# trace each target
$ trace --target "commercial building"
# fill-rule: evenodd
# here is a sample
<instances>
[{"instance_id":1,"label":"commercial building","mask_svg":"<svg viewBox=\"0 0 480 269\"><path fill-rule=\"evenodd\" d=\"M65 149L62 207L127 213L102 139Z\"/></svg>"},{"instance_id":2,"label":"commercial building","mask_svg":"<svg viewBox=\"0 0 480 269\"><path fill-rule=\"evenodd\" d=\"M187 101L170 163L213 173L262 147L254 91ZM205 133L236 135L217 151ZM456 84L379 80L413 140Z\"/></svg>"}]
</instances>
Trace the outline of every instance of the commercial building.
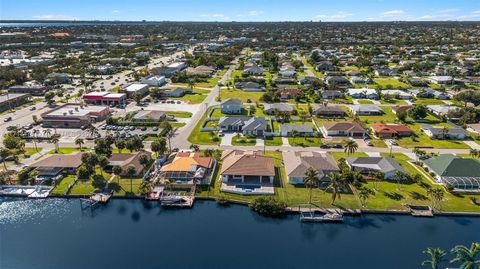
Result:
<instances>
[{"instance_id":1,"label":"commercial building","mask_svg":"<svg viewBox=\"0 0 480 269\"><path fill-rule=\"evenodd\" d=\"M150 86L154 86L158 87L163 85L166 83L165 78L165 76L151 75L153 76L149 76L142 78L141 78L140 82L144 84L146 84Z\"/></svg>"},{"instance_id":2,"label":"commercial building","mask_svg":"<svg viewBox=\"0 0 480 269\"><path fill-rule=\"evenodd\" d=\"M2 112L6 110L11 109L24 104L30 101L30 94L11 93L11 94L0 95L0 112Z\"/></svg>"},{"instance_id":3,"label":"commercial building","mask_svg":"<svg viewBox=\"0 0 480 269\"><path fill-rule=\"evenodd\" d=\"M108 106L80 105L82 104L65 104L43 114L41 116L43 120L42 125L43 127L52 128L78 128L89 125L95 122L98 122L103 120L110 114L110 110Z\"/></svg>"},{"instance_id":4,"label":"commercial building","mask_svg":"<svg viewBox=\"0 0 480 269\"><path fill-rule=\"evenodd\" d=\"M139 83L135 83L124 87L119 90L120 93L124 93L126 94L128 98L130 98L136 93L140 94L140 96L144 96L148 93L148 89L149 85L147 84Z\"/></svg>"},{"instance_id":5,"label":"commercial building","mask_svg":"<svg viewBox=\"0 0 480 269\"><path fill-rule=\"evenodd\" d=\"M8 90L9 93L18 93L29 94L33 96L41 96L45 94L47 90L47 87L40 85L36 84L38 85L19 85L11 86Z\"/></svg>"},{"instance_id":6,"label":"commercial building","mask_svg":"<svg viewBox=\"0 0 480 269\"><path fill-rule=\"evenodd\" d=\"M85 93L82 97L82 98L86 103L96 105L110 105L108 106L125 105L127 102L127 95L124 93L119 93L97 92L91 92L86 94Z\"/></svg>"}]
</instances>

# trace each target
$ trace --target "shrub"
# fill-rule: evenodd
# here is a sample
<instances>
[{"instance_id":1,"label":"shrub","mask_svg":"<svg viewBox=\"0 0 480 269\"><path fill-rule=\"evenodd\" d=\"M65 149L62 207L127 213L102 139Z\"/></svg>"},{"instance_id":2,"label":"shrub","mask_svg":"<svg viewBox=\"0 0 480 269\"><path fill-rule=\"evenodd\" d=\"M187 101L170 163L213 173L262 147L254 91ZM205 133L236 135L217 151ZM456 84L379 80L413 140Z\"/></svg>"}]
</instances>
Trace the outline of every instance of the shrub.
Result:
<instances>
[{"instance_id":1,"label":"shrub","mask_svg":"<svg viewBox=\"0 0 480 269\"><path fill-rule=\"evenodd\" d=\"M283 216L285 213L286 209L286 205L283 201L278 201L270 197L258 197L260 198L256 198L250 206L252 210L262 215L267 216L276 217Z\"/></svg>"}]
</instances>

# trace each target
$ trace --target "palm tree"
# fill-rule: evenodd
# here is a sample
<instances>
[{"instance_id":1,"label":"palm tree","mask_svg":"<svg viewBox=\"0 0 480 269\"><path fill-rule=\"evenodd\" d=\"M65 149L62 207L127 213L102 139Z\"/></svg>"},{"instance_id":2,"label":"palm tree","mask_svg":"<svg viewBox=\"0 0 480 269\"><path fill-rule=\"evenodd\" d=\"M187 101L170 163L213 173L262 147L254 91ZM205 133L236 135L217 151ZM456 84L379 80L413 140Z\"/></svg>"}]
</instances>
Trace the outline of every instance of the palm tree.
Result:
<instances>
[{"instance_id":1,"label":"palm tree","mask_svg":"<svg viewBox=\"0 0 480 269\"><path fill-rule=\"evenodd\" d=\"M117 165L115 165L114 167L113 165L112 172L112 173L118 177L118 182L119 184L119 180L120 176L122 173L123 172L121 167Z\"/></svg>"},{"instance_id":2,"label":"palm tree","mask_svg":"<svg viewBox=\"0 0 480 269\"><path fill-rule=\"evenodd\" d=\"M297 136L298 138L298 131L296 130L292 130L291 135L293 137L293 141L295 144L296 138Z\"/></svg>"},{"instance_id":3,"label":"palm tree","mask_svg":"<svg viewBox=\"0 0 480 269\"><path fill-rule=\"evenodd\" d=\"M445 126L442 130L442 138L444 139L448 136L449 132L449 129L446 127Z\"/></svg>"},{"instance_id":4,"label":"palm tree","mask_svg":"<svg viewBox=\"0 0 480 269\"><path fill-rule=\"evenodd\" d=\"M198 149L200 149L198 145L192 144L191 146L190 144L190 149L196 152L200 150Z\"/></svg>"},{"instance_id":5,"label":"palm tree","mask_svg":"<svg viewBox=\"0 0 480 269\"><path fill-rule=\"evenodd\" d=\"M34 129L32 132L33 136L32 142L33 141L36 152L38 152L37 143L36 139L37 139L40 132L38 129Z\"/></svg>"},{"instance_id":6,"label":"palm tree","mask_svg":"<svg viewBox=\"0 0 480 269\"><path fill-rule=\"evenodd\" d=\"M60 135L56 134L54 135L52 135L50 139L50 142L54 144L55 146L55 152L58 153L59 147L58 142L59 144L59 141Z\"/></svg>"},{"instance_id":7,"label":"palm tree","mask_svg":"<svg viewBox=\"0 0 480 269\"><path fill-rule=\"evenodd\" d=\"M373 191L371 189L367 188L362 188L359 193L358 195L362 205L364 208L366 205L366 203L368 199L373 193Z\"/></svg>"},{"instance_id":8,"label":"palm tree","mask_svg":"<svg viewBox=\"0 0 480 269\"><path fill-rule=\"evenodd\" d=\"M332 206L335 202L336 198L341 199L340 191L344 185L344 180L343 176L339 173L331 173L329 177L330 179L330 184L328 188L332 190Z\"/></svg>"},{"instance_id":9,"label":"palm tree","mask_svg":"<svg viewBox=\"0 0 480 269\"><path fill-rule=\"evenodd\" d=\"M75 144L79 146L80 151L82 151L82 145L84 144L84 140L81 138L76 138L75 140Z\"/></svg>"},{"instance_id":10,"label":"palm tree","mask_svg":"<svg viewBox=\"0 0 480 269\"><path fill-rule=\"evenodd\" d=\"M468 247L462 245L458 245L454 247L451 251L455 256L450 262L451 263L460 262L462 263L460 267L460 269L476 269L480 268L480 261L478 255L479 257L480 251L480 243L472 243L469 249Z\"/></svg>"},{"instance_id":11,"label":"palm tree","mask_svg":"<svg viewBox=\"0 0 480 269\"><path fill-rule=\"evenodd\" d=\"M188 80L188 85L190 88L193 93L193 90L195 86L196 85L195 80L191 79Z\"/></svg>"},{"instance_id":12,"label":"palm tree","mask_svg":"<svg viewBox=\"0 0 480 269\"><path fill-rule=\"evenodd\" d=\"M172 128L171 128L166 132L165 137L166 137L168 141L169 151L171 154L172 150L171 139L175 137L177 134L177 132L178 128L176 127Z\"/></svg>"},{"instance_id":13,"label":"palm tree","mask_svg":"<svg viewBox=\"0 0 480 269\"><path fill-rule=\"evenodd\" d=\"M4 168L6 172L7 170L6 161L5 159L9 156L11 155L11 151L5 148L0 148L0 156L3 162Z\"/></svg>"},{"instance_id":14,"label":"palm tree","mask_svg":"<svg viewBox=\"0 0 480 269\"><path fill-rule=\"evenodd\" d=\"M126 173L127 175L130 179L130 184L131 182L130 187L131 187L130 189L130 193L133 193L133 176L135 176L137 172L136 171L135 167L133 166L129 166L127 169Z\"/></svg>"},{"instance_id":15,"label":"palm tree","mask_svg":"<svg viewBox=\"0 0 480 269\"><path fill-rule=\"evenodd\" d=\"M150 159L146 154L142 154L139 158L139 162L144 168L145 173L147 170L148 164L150 163Z\"/></svg>"},{"instance_id":16,"label":"palm tree","mask_svg":"<svg viewBox=\"0 0 480 269\"><path fill-rule=\"evenodd\" d=\"M312 201L312 188L318 185L319 178L318 180L318 171L313 168L314 167L310 167L305 171L304 183L309 189L309 205L311 205Z\"/></svg>"},{"instance_id":17,"label":"palm tree","mask_svg":"<svg viewBox=\"0 0 480 269\"><path fill-rule=\"evenodd\" d=\"M470 149L470 155L475 158L479 156L479 152L480 154L479 150L475 149Z\"/></svg>"},{"instance_id":18,"label":"palm tree","mask_svg":"<svg viewBox=\"0 0 480 269\"><path fill-rule=\"evenodd\" d=\"M91 124L88 126L88 129L91 137L93 138L95 134L97 131L96 127Z\"/></svg>"},{"instance_id":19,"label":"palm tree","mask_svg":"<svg viewBox=\"0 0 480 269\"><path fill-rule=\"evenodd\" d=\"M351 154L355 153L358 149L358 144L353 140L347 140L344 145L345 147L344 152L346 152L348 156Z\"/></svg>"},{"instance_id":20,"label":"palm tree","mask_svg":"<svg viewBox=\"0 0 480 269\"><path fill-rule=\"evenodd\" d=\"M437 210L440 208L440 204L441 202L444 198L444 193L442 189L440 188L430 188L427 190L427 194L429 195L431 201L431 205L433 210Z\"/></svg>"},{"instance_id":21,"label":"palm tree","mask_svg":"<svg viewBox=\"0 0 480 269\"><path fill-rule=\"evenodd\" d=\"M125 148L126 144L124 139L116 139L114 142L114 143L118 150L118 153L121 153L124 148Z\"/></svg>"},{"instance_id":22,"label":"palm tree","mask_svg":"<svg viewBox=\"0 0 480 269\"><path fill-rule=\"evenodd\" d=\"M44 128L43 133L46 138L49 138L50 137L52 133L51 129L45 129Z\"/></svg>"},{"instance_id":23,"label":"palm tree","mask_svg":"<svg viewBox=\"0 0 480 269\"><path fill-rule=\"evenodd\" d=\"M438 248L427 248L423 253L429 256L429 259L422 262L422 266L424 266L428 264L430 264L432 269L438 269L438 264L443 261L444 261L444 257L446 254L447 253L443 250L437 247Z\"/></svg>"}]
</instances>

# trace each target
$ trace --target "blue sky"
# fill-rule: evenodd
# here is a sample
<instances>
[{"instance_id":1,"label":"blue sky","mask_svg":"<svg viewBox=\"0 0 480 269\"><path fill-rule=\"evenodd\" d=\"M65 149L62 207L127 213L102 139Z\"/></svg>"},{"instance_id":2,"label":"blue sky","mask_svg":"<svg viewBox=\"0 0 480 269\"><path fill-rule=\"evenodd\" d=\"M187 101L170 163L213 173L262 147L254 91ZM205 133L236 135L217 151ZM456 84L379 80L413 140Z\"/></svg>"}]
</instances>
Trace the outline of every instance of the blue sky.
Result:
<instances>
[{"instance_id":1,"label":"blue sky","mask_svg":"<svg viewBox=\"0 0 480 269\"><path fill-rule=\"evenodd\" d=\"M480 0L0 0L0 19L4 20L25 19L60 20L70 19L85 20L141 20L160 21L164 20L177 21L307 21L311 20L334 21L369 21L418 20L480 20Z\"/></svg>"}]
</instances>

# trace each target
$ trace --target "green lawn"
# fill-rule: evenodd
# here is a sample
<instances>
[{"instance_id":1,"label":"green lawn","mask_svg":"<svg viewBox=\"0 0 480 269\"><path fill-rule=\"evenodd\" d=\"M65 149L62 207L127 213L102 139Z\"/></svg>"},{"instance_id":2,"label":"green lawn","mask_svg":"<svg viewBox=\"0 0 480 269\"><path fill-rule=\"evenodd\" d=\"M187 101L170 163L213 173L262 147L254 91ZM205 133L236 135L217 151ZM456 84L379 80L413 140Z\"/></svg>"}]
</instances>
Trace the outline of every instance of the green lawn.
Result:
<instances>
[{"instance_id":1,"label":"green lawn","mask_svg":"<svg viewBox=\"0 0 480 269\"><path fill-rule=\"evenodd\" d=\"M397 79L393 78L375 78L374 81L383 88L390 88L388 87L397 88L401 88L405 89L412 88L412 86L408 84L402 82Z\"/></svg>"},{"instance_id":2,"label":"green lawn","mask_svg":"<svg viewBox=\"0 0 480 269\"><path fill-rule=\"evenodd\" d=\"M238 139L235 137L233 137L231 143L235 146L255 146L256 142L256 138L253 138L241 137Z\"/></svg>"},{"instance_id":3,"label":"green lawn","mask_svg":"<svg viewBox=\"0 0 480 269\"><path fill-rule=\"evenodd\" d=\"M55 152L55 150L53 149L46 153L49 154L69 154L73 153L80 152L80 151L85 152L89 150L83 147L82 150L78 149L80 148L64 147L60 147L58 151L59 152Z\"/></svg>"},{"instance_id":4,"label":"green lawn","mask_svg":"<svg viewBox=\"0 0 480 269\"><path fill-rule=\"evenodd\" d=\"M172 115L177 118L190 118L192 115L193 114L189 112L177 111L165 111L165 114L170 115Z\"/></svg>"},{"instance_id":5,"label":"green lawn","mask_svg":"<svg viewBox=\"0 0 480 269\"><path fill-rule=\"evenodd\" d=\"M202 132L201 133L200 128L207 115L205 114L204 114L195 127L190 135L189 134L188 141L193 144L202 145L219 145L221 140L218 136L218 132L214 132L214 137L218 138L218 140L217 141L213 141L210 132Z\"/></svg>"},{"instance_id":6,"label":"green lawn","mask_svg":"<svg viewBox=\"0 0 480 269\"><path fill-rule=\"evenodd\" d=\"M123 196L140 195L140 187L142 182L142 178L133 178L133 181L128 178L122 178L116 177L113 181L114 191L114 195L117 196Z\"/></svg>"},{"instance_id":7,"label":"green lawn","mask_svg":"<svg viewBox=\"0 0 480 269\"><path fill-rule=\"evenodd\" d=\"M383 140L379 139L371 139L371 140L373 147L375 147L386 148L387 146Z\"/></svg>"},{"instance_id":8,"label":"green lawn","mask_svg":"<svg viewBox=\"0 0 480 269\"><path fill-rule=\"evenodd\" d=\"M69 185L70 184L75 180L76 176L74 175L68 175L68 176L63 178L53 189L51 193L54 194L59 195L63 195L64 193L67 189Z\"/></svg>"},{"instance_id":9,"label":"green lawn","mask_svg":"<svg viewBox=\"0 0 480 269\"><path fill-rule=\"evenodd\" d=\"M391 107L385 106L383 107L379 107L383 110L384 114L379 116L359 116L360 120L368 126L373 123L394 123L397 119L396 115L391 111Z\"/></svg>"},{"instance_id":10,"label":"green lawn","mask_svg":"<svg viewBox=\"0 0 480 269\"><path fill-rule=\"evenodd\" d=\"M86 180L78 180L77 182L72 188L69 194L83 194L87 195L92 193L94 189L94 188L92 185L92 180L90 179Z\"/></svg>"},{"instance_id":11,"label":"green lawn","mask_svg":"<svg viewBox=\"0 0 480 269\"><path fill-rule=\"evenodd\" d=\"M38 149L32 148L23 148L25 149L25 153L26 155L30 155L30 156L37 153L42 151L43 148L39 147L36 148Z\"/></svg>"},{"instance_id":12,"label":"green lawn","mask_svg":"<svg viewBox=\"0 0 480 269\"><path fill-rule=\"evenodd\" d=\"M317 77L322 78L324 77L324 74L321 72L316 71L314 67L309 63L305 57L301 57L301 60L306 67Z\"/></svg>"},{"instance_id":13,"label":"green lawn","mask_svg":"<svg viewBox=\"0 0 480 269\"><path fill-rule=\"evenodd\" d=\"M417 98L414 103L416 104L431 105L443 105L445 104L442 100L426 98Z\"/></svg>"},{"instance_id":14,"label":"green lawn","mask_svg":"<svg viewBox=\"0 0 480 269\"><path fill-rule=\"evenodd\" d=\"M361 99L356 101L360 104L373 104L373 101L364 99Z\"/></svg>"},{"instance_id":15,"label":"green lawn","mask_svg":"<svg viewBox=\"0 0 480 269\"><path fill-rule=\"evenodd\" d=\"M302 137L292 138L294 137L289 137L288 140L290 145L296 147L296 146L303 147L319 147L322 143L321 138L315 137L305 137L307 138Z\"/></svg>"},{"instance_id":16,"label":"green lawn","mask_svg":"<svg viewBox=\"0 0 480 269\"><path fill-rule=\"evenodd\" d=\"M266 146L281 146L283 145L282 138L280 137L275 137L271 136L273 137L266 137L264 140L265 147Z\"/></svg>"},{"instance_id":17,"label":"green lawn","mask_svg":"<svg viewBox=\"0 0 480 269\"><path fill-rule=\"evenodd\" d=\"M243 91L239 89L232 89L234 88L226 89L222 88L221 90L220 88L220 96L221 100L223 100L231 98L236 98L242 100L243 103L248 103L249 100L251 103L260 102L260 99L264 93L265 92L251 92Z\"/></svg>"},{"instance_id":18,"label":"green lawn","mask_svg":"<svg viewBox=\"0 0 480 269\"><path fill-rule=\"evenodd\" d=\"M345 98L338 98L329 100L330 103L337 104L353 104L353 100L351 96L345 96Z\"/></svg>"},{"instance_id":19,"label":"green lawn","mask_svg":"<svg viewBox=\"0 0 480 269\"><path fill-rule=\"evenodd\" d=\"M420 129L420 123L408 124L408 126L415 132L416 136L406 137L397 139L399 146L406 148L412 148L416 146L430 146L436 148L448 149L452 148L461 149L469 149L468 145L460 141L450 140L432 139L423 133ZM430 125L437 126L449 126L445 123L436 123Z\"/></svg>"},{"instance_id":20,"label":"green lawn","mask_svg":"<svg viewBox=\"0 0 480 269\"><path fill-rule=\"evenodd\" d=\"M400 105L404 105L408 103L404 100L392 99L388 101L383 99L382 98L379 102L382 104Z\"/></svg>"}]
</instances>

